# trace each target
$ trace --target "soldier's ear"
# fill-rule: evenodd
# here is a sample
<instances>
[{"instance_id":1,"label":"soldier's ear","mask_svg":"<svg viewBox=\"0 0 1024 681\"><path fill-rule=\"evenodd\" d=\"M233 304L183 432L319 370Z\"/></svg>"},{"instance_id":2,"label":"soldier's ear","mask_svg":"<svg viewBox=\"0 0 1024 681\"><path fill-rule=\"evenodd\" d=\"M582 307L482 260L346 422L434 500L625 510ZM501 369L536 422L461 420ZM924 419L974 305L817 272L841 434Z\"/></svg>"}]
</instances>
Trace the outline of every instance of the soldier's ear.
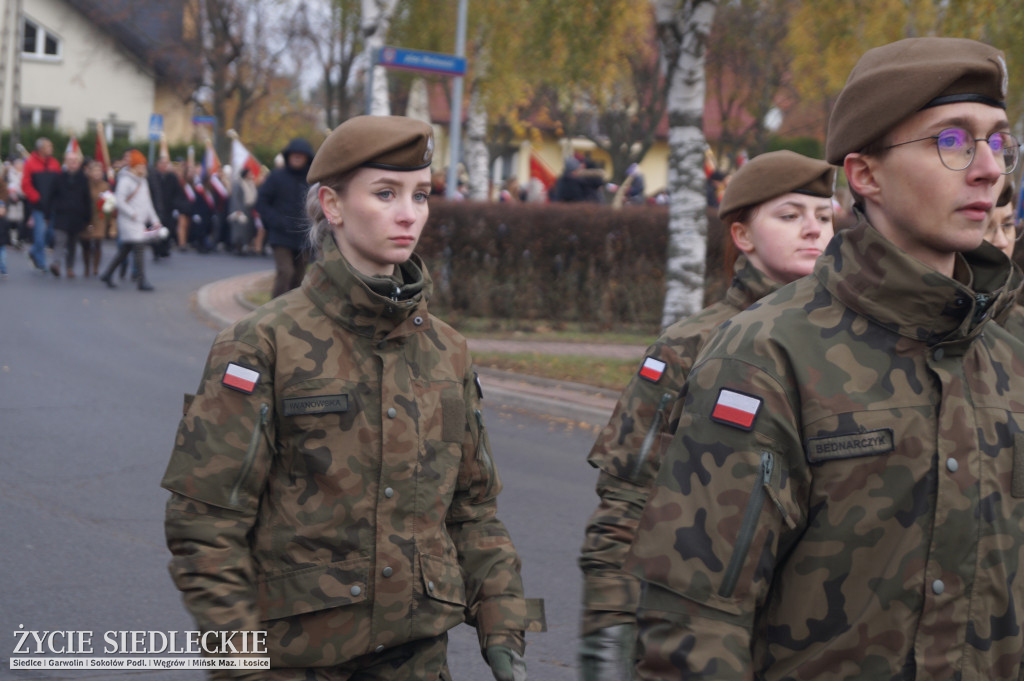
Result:
<instances>
[{"instance_id":1,"label":"soldier's ear","mask_svg":"<svg viewBox=\"0 0 1024 681\"><path fill-rule=\"evenodd\" d=\"M731 224L730 229L730 234L737 249L745 254L749 254L755 250L755 246L752 239L751 228L744 223L737 221Z\"/></svg>"},{"instance_id":2,"label":"soldier's ear","mask_svg":"<svg viewBox=\"0 0 1024 681\"><path fill-rule=\"evenodd\" d=\"M330 187L321 185L318 191L318 198L325 217L330 224L335 225L341 225L343 212L341 199L335 191Z\"/></svg>"},{"instance_id":3,"label":"soldier's ear","mask_svg":"<svg viewBox=\"0 0 1024 681\"><path fill-rule=\"evenodd\" d=\"M851 190L861 197L869 200L876 199L880 192L880 185L877 177L880 160L875 156L859 153L850 153L845 157L843 167Z\"/></svg>"}]
</instances>

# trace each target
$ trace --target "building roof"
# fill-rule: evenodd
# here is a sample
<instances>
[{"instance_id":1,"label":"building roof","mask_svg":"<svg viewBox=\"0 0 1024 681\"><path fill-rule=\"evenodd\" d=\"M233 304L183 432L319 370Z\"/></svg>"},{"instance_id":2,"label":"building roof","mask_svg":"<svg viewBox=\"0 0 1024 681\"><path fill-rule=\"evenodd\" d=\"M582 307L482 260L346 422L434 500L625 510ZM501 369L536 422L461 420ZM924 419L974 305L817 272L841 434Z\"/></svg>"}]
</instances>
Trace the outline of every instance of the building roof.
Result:
<instances>
[{"instance_id":1,"label":"building roof","mask_svg":"<svg viewBox=\"0 0 1024 681\"><path fill-rule=\"evenodd\" d=\"M155 71L158 76L182 82L196 81L199 77L199 68L196 51L191 49L186 34L185 20L186 6L190 0L162 0L158 3L133 0L65 0L101 29L109 34L130 53Z\"/></svg>"}]
</instances>

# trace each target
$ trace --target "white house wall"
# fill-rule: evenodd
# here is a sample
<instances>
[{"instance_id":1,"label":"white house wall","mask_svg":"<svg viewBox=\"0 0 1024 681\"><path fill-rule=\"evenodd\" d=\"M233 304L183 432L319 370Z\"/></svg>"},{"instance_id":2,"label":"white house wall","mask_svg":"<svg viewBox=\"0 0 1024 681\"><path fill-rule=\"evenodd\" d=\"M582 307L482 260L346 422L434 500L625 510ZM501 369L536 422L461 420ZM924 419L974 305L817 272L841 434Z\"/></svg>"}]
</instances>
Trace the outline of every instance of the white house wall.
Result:
<instances>
[{"instance_id":1,"label":"white house wall","mask_svg":"<svg viewBox=\"0 0 1024 681\"><path fill-rule=\"evenodd\" d=\"M112 113L118 123L132 125L131 140L146 140L154 101L155 87L154 75L116 43L113 39L62 0L23 0L23 11L26 16L61 39L61 56L58 60L43 59L22 55L21 102L23 107L56 108L59 129L80 134L84 133L90 120L110 120ZM12 60L8 59L2 124L8 128L12 119L10 88ZM14 0L1 0L13 4Z\"/></svg>"}]
</instances>

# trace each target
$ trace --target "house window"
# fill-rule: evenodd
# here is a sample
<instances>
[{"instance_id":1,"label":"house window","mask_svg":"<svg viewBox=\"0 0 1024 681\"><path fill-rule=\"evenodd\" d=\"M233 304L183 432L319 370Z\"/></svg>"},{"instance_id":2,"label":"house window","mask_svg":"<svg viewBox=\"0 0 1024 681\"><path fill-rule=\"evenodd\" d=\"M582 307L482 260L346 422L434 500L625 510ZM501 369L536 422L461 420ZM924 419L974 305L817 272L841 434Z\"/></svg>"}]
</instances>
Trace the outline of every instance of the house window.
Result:
<instances>
[{"instance_id":1,"label":"house window","mask_svg":"<svg viewBox=\"0 0 1024 681\"><path fill-rule=\"evenodd\" d=\"M111 133L112 141L119 142L130 142L133 125L129 123L124 123L114 122L111 127Z\"/></svg>"},{"instance_id":2,"label":"house window","mask_svg":"<svg viewBox=\"0 0 1024 681\"><path fill-rule=\"evenodd\" d=\"M44 29L38 24L24 17L22 25L23 42L22 51L24 55L52 59L60 58L61 53L61 41L56 35Z\"/></svg>"},{"instance_id":3,"label":"house window","mask_svg":"<svg viewBox=\"0 0 1024 681\"><path fill-rule=\"evenodd\" d=\"M21 106L19 112L19 122L22 127L45 128L56 128L58 120L58 110L53 108L41 107L31 107Z\"/></svg>"}]
</instances>

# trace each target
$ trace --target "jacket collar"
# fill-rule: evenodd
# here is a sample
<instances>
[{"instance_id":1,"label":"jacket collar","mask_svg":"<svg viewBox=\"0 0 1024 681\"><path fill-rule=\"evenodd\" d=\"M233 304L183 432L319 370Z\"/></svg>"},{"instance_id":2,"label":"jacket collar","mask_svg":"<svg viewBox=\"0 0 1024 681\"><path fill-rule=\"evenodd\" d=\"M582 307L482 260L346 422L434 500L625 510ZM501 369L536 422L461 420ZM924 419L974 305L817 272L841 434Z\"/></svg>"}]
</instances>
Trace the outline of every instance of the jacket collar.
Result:
<instances>
[{"instance_id":1,"label":"jacket collar","mask_svg":"<svg viewBox=\"0 0 1024 681\"><path fill-rule=\"evenodd\" d=\"M737 258L734 268L734 276L725 296L726 301L730 306L743 311L768 294L782 286L751 264L744 254L740 254Z\"/></svg>"},{"instance_id":2,"label":"jacket collar","mask_svg":"<svg viewBox=\"0 0 1024 681\"><path fill-rule=\"evenodd\" d=\"M895 333L932 345L973 338L988 320L1003 313L1007 305L1012 305L1024 279L1020 271L999 250L987 243L972 251L957 254L954 278L949 278L908 255L886 239L867 222L863 221L854 227L837 233L816 265L814 274L825 288L848 307Z\"/></svg>"},{"instance_id":3,"label":"jacket collar","mask_svg":"<svg viewBox=\"0 0 1024 681\"><path fill-rule=\"evenodd\" d=\"M356 271L343 257L332 236L328 235L323 241L323 258L312 265L302 284L302 289L318 309L333 321L353 333L377 341L393 339L430 328L426 305L431 289L430 279L422 260L416 254L400 266L401 284L398 278L367 277ZM390 296L382 294L374 289L385 290L390 286L381 286L386 282L393 283L398 290Z\"/></svg>"}]
</instances>

